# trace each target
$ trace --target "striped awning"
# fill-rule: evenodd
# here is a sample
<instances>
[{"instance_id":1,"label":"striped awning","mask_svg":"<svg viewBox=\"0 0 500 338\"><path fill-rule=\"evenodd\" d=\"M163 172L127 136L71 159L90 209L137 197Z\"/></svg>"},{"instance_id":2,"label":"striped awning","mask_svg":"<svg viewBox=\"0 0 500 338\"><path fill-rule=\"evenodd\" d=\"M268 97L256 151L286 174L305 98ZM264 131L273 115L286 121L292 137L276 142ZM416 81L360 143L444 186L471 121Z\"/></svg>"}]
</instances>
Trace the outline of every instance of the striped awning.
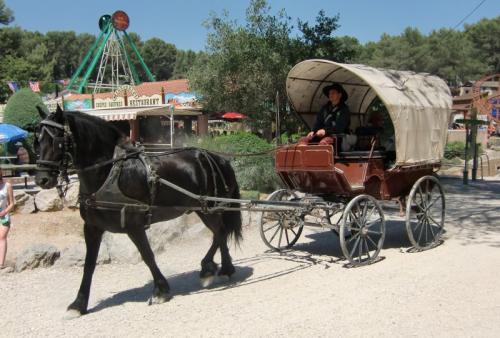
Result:
<instances>
[{"instance_id":1,"label":"striped awning","mask_svg":"<svg viewBox=\"0 0 500 338\"><path fill-rule=\"evenodd\" d=\"M87 110L83 111L84 113L101 118L107 121L136 120L138 116L193 116L201 115L202 113L200 108L190 107L176 107L173 111L171 105L165 105L161 106L152 106L144 107L124 108L102 109Z\"/></svg>"}]
</instances>

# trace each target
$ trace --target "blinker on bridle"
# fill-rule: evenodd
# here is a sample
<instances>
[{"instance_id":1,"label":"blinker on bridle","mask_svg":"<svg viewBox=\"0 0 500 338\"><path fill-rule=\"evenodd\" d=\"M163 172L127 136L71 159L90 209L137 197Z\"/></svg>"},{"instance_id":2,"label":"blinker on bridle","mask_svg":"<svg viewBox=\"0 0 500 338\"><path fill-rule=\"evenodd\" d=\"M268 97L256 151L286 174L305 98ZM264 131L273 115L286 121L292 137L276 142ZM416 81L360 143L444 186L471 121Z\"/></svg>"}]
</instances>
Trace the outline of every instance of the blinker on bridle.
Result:
<instances>
[{"instance_id":1,"label":"blinker on bridle","mask_svg":"<svg viewBox=\"0 0 500 338\"><path fill-rule=\"evenodd\" d=\"M68 170L73 163L73 158L72 154L73 146L73 141L72 134L69 127L66 123L62 124L46 119L40 122L41 128L39 135L35 135L35 142L39 143L44 133L47 133L53 140L53 153L56 158L60 156L62 158L57 161L40 159L36 161L38 171L48 171L55 174L58 174L59 181L57 187L61 198L65 193L62 189L62 184L66 182L66 191L68 182L69 184ZM54 128L63 132L62 136L57 135L52 128Z\"/></svg>"}]
</instances>

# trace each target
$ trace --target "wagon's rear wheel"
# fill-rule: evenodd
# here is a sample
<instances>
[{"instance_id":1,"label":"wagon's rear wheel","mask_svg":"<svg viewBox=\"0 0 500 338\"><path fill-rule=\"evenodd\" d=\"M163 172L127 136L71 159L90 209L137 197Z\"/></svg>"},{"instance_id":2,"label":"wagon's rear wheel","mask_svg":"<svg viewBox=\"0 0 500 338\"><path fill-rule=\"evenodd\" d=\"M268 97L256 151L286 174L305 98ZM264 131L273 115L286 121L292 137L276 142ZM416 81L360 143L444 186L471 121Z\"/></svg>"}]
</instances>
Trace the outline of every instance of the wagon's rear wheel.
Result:
<instances>
[{"instance_id":1,"label":"wagon's rear wheel","mask_svg":"<svg viewBox=\"0 0 500 338\"><path fill-rule=\"evenodd\" d=\"M433 176L424 176L414 184L408 197L406 209L406 227L409 239L415 249L420 250L424 250L436 246L440 241L444 229L445 209L445 199L443 189L437 178Z\"/></svg>"},{"instance_id":2,"label":"wagon's rear wheel","mask_svg":"<svg viewBox=\"0 0 500 338\"><path fill-rule=\"evenodd\" d=\"M272 250L279 251L291 248L296 243L300 236L303 229L303 222L295 216L292 212L286 211L274 211L271 206L269 211L262 212L260 228L260 235L265 244ZM288 201L299 200L298 196L294 193L285 189L280 189L269 195L267 199L269 201Z\"/></svg>"},{"instance_id":3,"label":"wagon's rear wheel","mask_svg":"<svg viewBox=\"0 0 500 338\"><path fill-rule=\"evenodd\" d=\"M344 210L340 227L339 235L341 248L344 255L349 261L352 266L359 266L372 263L376 260L383 245L385 237L385 220L382 208L376 199L368 195L359 195L350 201Z\"/></svg>"}]
</instances>

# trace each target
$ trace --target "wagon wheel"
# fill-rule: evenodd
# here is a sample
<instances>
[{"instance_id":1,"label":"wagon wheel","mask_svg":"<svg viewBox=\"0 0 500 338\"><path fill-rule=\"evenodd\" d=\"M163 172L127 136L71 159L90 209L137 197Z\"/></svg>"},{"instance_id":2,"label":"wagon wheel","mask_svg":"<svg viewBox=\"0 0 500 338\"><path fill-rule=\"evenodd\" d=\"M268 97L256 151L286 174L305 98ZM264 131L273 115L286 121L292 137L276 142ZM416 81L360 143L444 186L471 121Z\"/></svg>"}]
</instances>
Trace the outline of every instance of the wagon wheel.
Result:
<instances>
[{"instance_id":1,"label":"wagon wheel","mask_svg":"<svg viewBox=\"0 0 500 338\"><path fill-rule=\"evenodd\" d=\"M270 209L269 211L262 212L260 228L260 235L265 244L272 250L279 251L291 248L296 243L300 236L303 229L303 222L294 215L294 214L287 211L275 211ZM284 189L280 189L268 196L267 201L288 201L298 199L297 195L290 191Z\"/></svg>"},{"instance_id":2,"label":"wagon wheel","mask_svg":"<svg viewBox=\"0 0 500 338\"><path fill-rule=\"evenodd\" d=\"M350 201L344 210L340 227L339 235L341 248L344 255L349 261L352 266L358 266L370 264L376 260L384 242L385 236L385 219L382 208L374 197L367 195L359 195Z\"/></svg>"},{"instance_id":3,"label":"wagon wheel","mask_svg":"<svg viewBox=\"0 0 500 338\"><path fill-rule=\"evenodd\" d=\"M436 246L439 242L444 229L445 209L445 199L442 187L437 178L433 176L424 176L417 181L413 186L409 195L406 208L406 227L409 239L415 249L420 250L424 250Z\"/></svg>"}]
</instances>

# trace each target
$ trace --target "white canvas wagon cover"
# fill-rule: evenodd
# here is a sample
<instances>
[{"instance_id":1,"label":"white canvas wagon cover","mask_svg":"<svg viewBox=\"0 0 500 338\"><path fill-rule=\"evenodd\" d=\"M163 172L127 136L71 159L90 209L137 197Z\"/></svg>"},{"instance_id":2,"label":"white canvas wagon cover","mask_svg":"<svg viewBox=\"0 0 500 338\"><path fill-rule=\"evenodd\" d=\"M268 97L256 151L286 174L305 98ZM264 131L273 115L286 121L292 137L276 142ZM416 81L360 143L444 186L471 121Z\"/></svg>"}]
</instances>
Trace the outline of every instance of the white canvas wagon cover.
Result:
<instances>
[{"instance_id":1,"label":"white canvas wagon cover","mask_svg":"<svg viewBox=\"0 0 500 338\"><path fill-rule=\"evenodd\" d=\"M303 116L308 123L313 124L316 112L328 101L322 92L322 88L335 82L341 84L347 92L349 97L346 103L349 107L354 116L358 114L365 114L373 101L377 96L385 104L394 126L396 147L397 165L439 162L443 156L447 135L449 116L451 112L452 102L449 88L443 80L436 76L428 74L375 68L358 64L342 64L327 60L315 59L300 62L291 69L287 78L286 85L288 97L295 111Z\"/></svg>"}]
</instances>

